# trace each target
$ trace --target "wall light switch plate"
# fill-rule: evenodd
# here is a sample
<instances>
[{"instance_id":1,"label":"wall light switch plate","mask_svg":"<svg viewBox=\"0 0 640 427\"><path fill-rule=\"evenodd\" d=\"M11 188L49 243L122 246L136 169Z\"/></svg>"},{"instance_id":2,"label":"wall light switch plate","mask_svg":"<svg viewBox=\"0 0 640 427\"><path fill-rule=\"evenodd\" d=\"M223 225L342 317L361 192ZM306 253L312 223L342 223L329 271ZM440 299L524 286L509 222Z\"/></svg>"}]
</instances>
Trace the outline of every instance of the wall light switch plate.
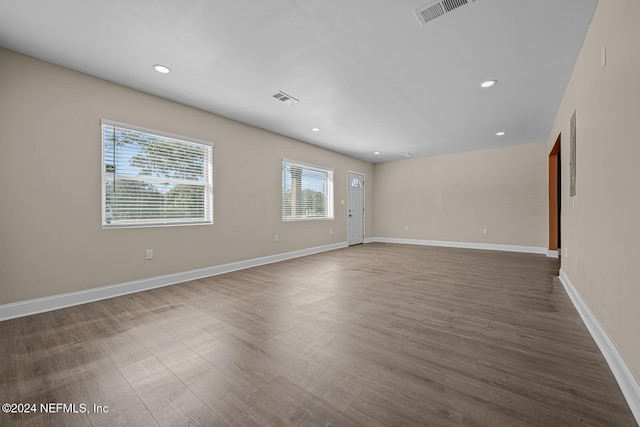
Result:
<instances>
[{"instance_id":1,"label":"wall light switch plate","mask_svg":"<svg viewBox=\"0 0 640 427\"><path fill-rule=\"evenodd\" d=\"M146 249L145 258L147 260L152 260L153 258L153 249Z\"/></svg>"}]
</instances>

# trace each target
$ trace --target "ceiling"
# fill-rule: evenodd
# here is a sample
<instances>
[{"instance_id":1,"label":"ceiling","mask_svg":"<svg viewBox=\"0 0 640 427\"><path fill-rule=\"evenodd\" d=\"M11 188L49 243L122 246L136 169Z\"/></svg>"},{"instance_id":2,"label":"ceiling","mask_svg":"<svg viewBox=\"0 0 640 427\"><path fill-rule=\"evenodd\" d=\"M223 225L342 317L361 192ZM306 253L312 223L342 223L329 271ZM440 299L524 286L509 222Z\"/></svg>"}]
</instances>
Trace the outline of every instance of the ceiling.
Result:
<instances>
[{"instance_id":1,"label":"ceiling","mask_svg":"<svg viewBox=\"0 0 640 427\"><path fill-rule=\"evenodd\" d=\"M287 136L373 162L401 159L403 153L426 156L547 140L563 95L598 0L475 0L422 25L414 11L434 2L429 0L136 0L0 0L0 46ZM271 96L282 90L301 102L289 106ZM173 72L163 75L152 69L154 64L167 65ZM483 89L478 84L491 78L499 81L493 88ZM496 137L499 130L508 134Z\"/></svg>"}]
</instances>

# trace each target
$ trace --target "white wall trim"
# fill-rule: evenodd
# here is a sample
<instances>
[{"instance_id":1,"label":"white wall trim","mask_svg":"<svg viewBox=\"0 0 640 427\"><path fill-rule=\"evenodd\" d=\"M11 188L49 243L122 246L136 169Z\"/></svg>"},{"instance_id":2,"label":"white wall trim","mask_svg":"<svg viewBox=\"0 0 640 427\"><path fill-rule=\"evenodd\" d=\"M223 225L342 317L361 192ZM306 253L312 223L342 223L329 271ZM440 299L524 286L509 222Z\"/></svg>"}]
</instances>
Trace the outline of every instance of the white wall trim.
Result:
<instances>
[{"instance_id":1,"label":"white wall trim","mask_svg":"<svg viewBox=\"0 0 640 427\"><path fill-rule=\"evenodd\" d=\"M559 254L558 250L547 250L547 257L552 258L559 258Z\"/></svg>"},{"instance_id":2,"label":"white wall trim","mask_svg":"<svg viewBox=\"0 0 640 427\"><path fill-rule=\"evenodd\" d=\"M640 383L628 366L615 345L584 302L568 277L561 268L559 277L561 282L587 328L601 351L618 383L625 398L638 424L640 424Z\"/></svg>"},{"instance_id":3,"label":"white wall trim","mask_svg":"<svg viewBox=\"0 0 640 427\"><path fill-rule=\"evenodd\" d=\"M119 296L207 277L300 257L347 247L347 241L334 244L326 245L236 262L194 270L106 286L80 291L61 294L13 303L0 305L0 321L26 316Z\"/></svg>"},{"instance_id":4,"label":"white wall trim","mask_svg":"<svg viewBox=\"0 0 640 427\"><path fill-rule=\"evenodd\" d=\"M539 254L547 254L547 249L543 247L524 246L510 245L463 242L429 240L407 239L376 237L368 239L367 243L375 242L399 244L404 244L430 246L451 247L457 248L476 249L501 251L514 252L519 252Z\"/></svg>"}]
</instances>

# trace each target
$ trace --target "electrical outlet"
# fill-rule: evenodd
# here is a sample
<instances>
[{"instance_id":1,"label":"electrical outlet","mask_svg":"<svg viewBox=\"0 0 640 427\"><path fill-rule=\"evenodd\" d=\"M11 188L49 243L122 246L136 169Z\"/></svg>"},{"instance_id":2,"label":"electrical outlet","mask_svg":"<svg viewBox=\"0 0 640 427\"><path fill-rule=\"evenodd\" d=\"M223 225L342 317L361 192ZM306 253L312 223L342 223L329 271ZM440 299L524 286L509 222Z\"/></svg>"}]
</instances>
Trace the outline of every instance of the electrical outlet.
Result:
<instances>
[{"instance_id":1,"label":"electrical outlet","mask_svg":"<svg viewBox=\"0 0 640 427\"><path fill-rule=\"evenodd\" d=\"M152 260L154 255L153 254L153 249L146 249L145 259L148 260Z\"/></svg>"},{"instance_id":2,"label":"electrical outlet","mask_svg":"<svg viewBox=\"0 0 640 427\"><path fill-rule=\"evenodd\" d=\"M279 242L279 235L277 234L275 234L274 239L275 242Z\"/></svg>"},{"instance_id":3,"label":"electrical outlet","mask_svg":"<svg viewBox=\"0 0 640 427\"><path fill-rule=\"evenodd\" d=\"M407 226L405 226L404 229L404 231L409 231L409 227Z\"/></svg>"},{"instance_id":4,"label":"electrical outlet","mask_svg":"<svg viewBox=\"0 0 640 427\"><path fill-rule=\"evenodd\" d=\"M332 227L329 231L329 234L332 235L333 235L333 231Z\"/></svg>"},{"instance_id":5,"label":"electrical outlet","mask_svg":"<svg viewBox=\"0 0 640 427\"><path fill-rule=\"evenodd\" d=\"M488 234L488 230L487 228L483 228L483 231L482 231L484 235L487 235Z\"/></svg>"}]
</instances>

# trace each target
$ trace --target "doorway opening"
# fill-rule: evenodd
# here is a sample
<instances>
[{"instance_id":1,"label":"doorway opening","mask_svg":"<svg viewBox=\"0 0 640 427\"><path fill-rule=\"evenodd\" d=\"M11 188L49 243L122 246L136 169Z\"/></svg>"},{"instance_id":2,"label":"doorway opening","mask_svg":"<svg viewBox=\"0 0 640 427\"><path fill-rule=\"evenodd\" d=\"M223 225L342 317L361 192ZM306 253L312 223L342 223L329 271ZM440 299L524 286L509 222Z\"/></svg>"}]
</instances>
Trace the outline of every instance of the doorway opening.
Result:
<instances>
[{"instance_id":1,"label":"doorway opening","mask_svg":"<svg viewBox=\"0 0 640 427\"><path fill-rule=\"evenodd\" d=\"M549 249L549 256L559 257L561 253L561 187L561 135L560 133L549 155L548 166L549 180Z\"/></svg>"}]
</instances>

